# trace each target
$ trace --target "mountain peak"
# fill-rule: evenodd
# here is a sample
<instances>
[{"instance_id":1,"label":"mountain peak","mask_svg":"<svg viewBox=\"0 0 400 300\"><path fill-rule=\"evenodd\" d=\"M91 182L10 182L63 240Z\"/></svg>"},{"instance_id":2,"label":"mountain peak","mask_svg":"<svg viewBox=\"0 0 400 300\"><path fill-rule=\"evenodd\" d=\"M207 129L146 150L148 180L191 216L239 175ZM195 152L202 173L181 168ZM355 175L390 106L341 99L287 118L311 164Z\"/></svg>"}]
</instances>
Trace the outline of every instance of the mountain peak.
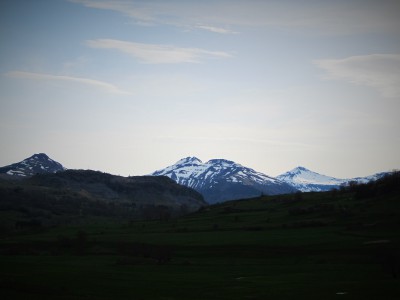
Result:
<instances>
[{"instance_id":1,"label":"mountain peak","mask_svg":"<svg viewBox=\"0 0 400 300\"><path fill-rule=\"evenodd\" d=\"M50 159L48 155L44 153L39 153L35 154L25 160L35 159L40 160L45 160Z\"/></svg>"},{"instance_id":2,"label":"mountain peak","mask_svg":"<svg viewBox=\"0 0 400 300\"><path fill-rule=\"evenodd\" d=\"M312 172L312 171L302 166L297 166L297 167L289 171L288 173L293 173L308 172Z\"/></svg>"},{"instance_id":3,"label":"mountain peak","mask_svg":"<svg viewBox=\"0 0 400 300\"><path fill-rule=\"evenodd\" d=\"M37 153L25 159L20 162L16 163L0 168L0 173L4 173L8 175L21 177L30 176L37 174L48 173L55 173L59 171L63 171L67 169L59 163L49 158L48 154L42 153Z\"/></svg>"},{"instance_id":4,"label":"mountain peak","mask_svg":"<svg viewBox=\"0 0 400 300\"><path fill-rule=\"evenodd\" d=\"M310 170L302 166L298 166L297 169L304 171L310 171Z\"/></svg>"},{"instance_id":5,"label":"mountain peak","mask_svg":"<svg viewBox=\"0 0 400 300\"><path fill-rule=\"evenodd\" d=\"M191 163L202 163L202 161L196 157L192 157L188 156L190 157L183 158L174 164L177 165L181 165Z\"/></svg>"},{"instance_id":6,"label":"mountain peak","mask_svg":"<svg viewBox=\"0 0 400 300\"><path fill-rule=\"evenodd\" d=\"M317 191L328 191L335 188L340 188L340 186L346 184L350 181L363 182L368 182L371 180L375 180L383 176L386 173L372 175L367 177L362 178L344 179L336 178L320 174L303 167L299 166L291 170L276 177L289 184L295 188L299 190L304 192Z\"/></svg>"},{"instance_id":7,"label":"mountain peak","mask_svg":"<svg viewBox=\"0 0 400 300\"><path fill-rule=\"evenodd\" d=\"M237 163L234 162L229 160L223 159L212 159L208 161L207 164L223 164L232 165Z\"/></svg>"}]
</instances>

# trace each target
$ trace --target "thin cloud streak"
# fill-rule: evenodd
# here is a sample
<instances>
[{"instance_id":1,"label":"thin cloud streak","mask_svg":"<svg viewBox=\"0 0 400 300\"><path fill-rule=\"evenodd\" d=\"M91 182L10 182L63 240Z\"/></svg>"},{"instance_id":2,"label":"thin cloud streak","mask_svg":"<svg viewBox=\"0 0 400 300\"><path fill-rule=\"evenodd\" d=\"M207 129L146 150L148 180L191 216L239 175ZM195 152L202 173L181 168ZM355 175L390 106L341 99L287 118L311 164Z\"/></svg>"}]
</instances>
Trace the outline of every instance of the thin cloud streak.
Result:
<instances>
[{"instance_id":1,"label":"thin cloud streak","mask_svg":"<svg viewBox=\"0 0 400 300\"><path fill-rule=\"evenodd\" d=\"M75 82L98 88L105 90L110 93L117 94L129 94L129 93L120 89L116 86L112 84L102 81L95 80L87 78L77 77L58 75L38 73L27 72L21 71L13 71L6 73L6 76L13 78L38 80L45 81L51 80Z\"/></svg>"},{"instance_id":2,"label":"thin cloud streak","mask_svg":"<svg viewBox=\"0 0 400 300\"><path fill-rule=\"evenodd\" d=\"M126 15L137 20L138 20L139 24L143 24L147 25L156 21L153 11L145 7L147 6L140 6L136 3L123 1L116 1L82 0L68 0L71 2L80 4L86 7L91 8L106 10L115 11Z\"/></svg>"},{"instance_id":3,"label":"thin cloud streak","mask_svg":"<svg viewBox=\"0 0 400 300\"><path fill-rule=\"evenodd\" d=\"M220 51L209 51L204 49L194 48L186 48L157 44L149 44L130 42L111 39L99 39L95 40L89 40L85 43L91 48L114 49L132 56L136 58L142 63L155 64L165 64L188 63L198 63L207 58L229 58L233 56L228 53Z\"/></svg>"},{"instance_id":4,"label":"thin cloud streak","mask_svg":"<svg viewBox=\"0 0 400 300\"><path fill-rule=\"evenodd\" d=\"M138 25L167 25L188 28L195 28L223 34L232 33L221 28L226 25L235 26L256 26L288 29L299 33L303 30L316 34L331 35L345 35L369 32L382 32L386 31L397 32L400 25L400 20L397 13L400 8L398 1L394 0L382 0L378 2L369 2L365 4L358 1L349 1L341 2L329 1L317 4L313 1L266 1L250 0L246 1L232 0L227 1L223 0L213 1L211 6L208 2L178 1L140 1L80 0L68 0L90 8L114 11L125 15L135 20ZM198 24L208 24L200 27Z\"/></svg>"},{"instance_id":5,"label":"thin cloud streak","mask_svg":"<svg viewBox=\"0 0 400 300\"><path fill-rule=\"evenodd\" d=\"M354 56L343 59L335 59L315 60L314 64L328 73L327 79L335 79L344 80L351 83L368 86L376 89L385 97L393 98L400 97L400 54L370 54L372 55Z\"/></svg>"},{"instance_id":6,"label":"thin cloud streak","mask_svg":"<svg viewBox=\"0 0 400 300\"><path fill-rule=\"evenodd\" d=\"M201 29L216 33L225 34L238 34L239 32L234 31L227 29L213 26L201 25L197 25L194 27Z\"/></svg>"}]
</instances>

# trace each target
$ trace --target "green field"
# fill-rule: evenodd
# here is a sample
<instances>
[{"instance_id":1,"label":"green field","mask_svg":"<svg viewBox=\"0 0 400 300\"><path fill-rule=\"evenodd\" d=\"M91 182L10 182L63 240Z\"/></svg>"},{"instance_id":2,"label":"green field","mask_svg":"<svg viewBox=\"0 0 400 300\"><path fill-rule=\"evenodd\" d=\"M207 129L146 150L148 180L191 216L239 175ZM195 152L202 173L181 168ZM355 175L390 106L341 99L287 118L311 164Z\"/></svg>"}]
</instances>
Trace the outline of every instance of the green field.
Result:
<instances>
[{"instance_id":1,"label":"green field","mask_svg":"<svg viewBox=\"0 0 400 300\"><path fill-rule=\"evenodd\" d=\"M187 216L165 220L135 221L88 217L78 225L67 225L48 228L29 228L3 233L0 242L0 288L3 299L259 299L400 299L400 198L398 192L356 198L352 191L332 192L260 197L255 199L235 201L208 207ZM1 217L10 219L9 212L3 211Z\"/></svg>"}]
</instances>

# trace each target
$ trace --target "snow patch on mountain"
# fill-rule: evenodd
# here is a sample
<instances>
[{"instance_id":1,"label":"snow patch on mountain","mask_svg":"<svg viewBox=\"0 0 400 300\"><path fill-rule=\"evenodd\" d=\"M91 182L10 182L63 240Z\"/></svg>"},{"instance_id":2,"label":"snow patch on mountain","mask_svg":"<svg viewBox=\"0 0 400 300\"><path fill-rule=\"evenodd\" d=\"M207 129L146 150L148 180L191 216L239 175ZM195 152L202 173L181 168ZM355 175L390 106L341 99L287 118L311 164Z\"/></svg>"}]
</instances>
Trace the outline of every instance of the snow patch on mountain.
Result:
<instances>
[{"instance_id":1,"label":"snow patch on mountain","mask_svg":"<svg viewBox=\"0 0 400 300\"><path fill-rule=\"evenodd\" d=\"M150 174L154 176L167 176L174 180L178 183L192 188L202 193L206 200L211 203L242 198L247 198L257 196L261 194L277 194L294 192L295 190L285 183L279 180L229 160L223 159L212 159L204 163L199 159L195 157L187 157L180 160L174 164Z\"/></svg>"},{"instance_id":2,"label":"snow patch on mountain","mask_svg":"<svg viewBox=\"0 0 400 300\"><path fill-rule=\"evenodd\" d=\"M66 170L61 164L53 160L43 153L38 153L40 154L35 154L28 158L20 162L16 163L6 166L0 168L0 174L2 173L11 176L25 177L30 176L37 174L48 173L54 173Z\"/></svg>"},{"instance_id":3,"label":"snow patch on mountain","mask_svg":"<svg viewBox=\"0 0 400 300\"><path fill-rule=\"evenodd\" d=\"M256 182L260 183L264 183L265 181L275 183L280 183L277 179L255 171L252 169L244 167L241 165L229 160L221 159L212 159L205 163L204 163L199 159L195 157L188 157L178 161L178 162L173 165L152 173L153 176L167 176L172 178L180 184L186 185L193 188L198 188L202 187L208 183L211 183L221 179L222 176L226 181L237 182L241 182L245 183L244 180L250 178Z\"/></svg>"},{"instance_id":4,"label":"snow patch on mountain","mask_svg":"<svg viewBox=\"0 0 400 300\"><path fill-rule=\"evenodd\" d=\"M310 170L306 168L300 166L295 168L276 177L277 178L287 183L297 189L303 192L314 192L327 191L339 188L344 185L347 185L349 182L366 183L370 181L376 180L382 177L388 173L386 172L379 173L365 177L361 177L346 179L341 179L328 176L317 173Z\"/></svg>"}]
</instances>

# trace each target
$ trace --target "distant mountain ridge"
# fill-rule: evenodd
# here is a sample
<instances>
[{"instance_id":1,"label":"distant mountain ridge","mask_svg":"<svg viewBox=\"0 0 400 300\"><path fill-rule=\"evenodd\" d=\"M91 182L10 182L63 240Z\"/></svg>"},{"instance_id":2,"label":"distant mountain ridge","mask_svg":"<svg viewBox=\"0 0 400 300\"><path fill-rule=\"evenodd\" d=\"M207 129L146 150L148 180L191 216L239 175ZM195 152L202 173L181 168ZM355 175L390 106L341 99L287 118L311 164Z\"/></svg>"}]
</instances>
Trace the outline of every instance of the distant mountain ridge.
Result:
<instances>
[{"instance_id":1,"label":"distant mountain ridge","mask_svg":"<svg viewBox=\"0 0 400 300\"><path fill-rule=\"evenodd\" d=\"M251 169L229 160L223 159L212 159L205 163L196 157L187 157L180 160L174 164L163 169L154 172L150 175L157 176L166 176L174 180L178 183L192 188L200 192L208 203L214 203L244 198L249 198L259 196L262 194L267 194L271 195L278 194L291 193L297 191L293 187L282 181Z\"/></svg>"},{"instance_id":2,"label":"distant mountain ridge","mask_svg":"<svg viewBox=\"0 0 400 300\"><path fill-rule=\"evenodd\" d=\"M212 159L204 163L196 157L187 157L180 160L174 164L165 168L154 172L149 175L156 176L166 176L172 179L179 184L192 188L202 194L208 203L213 203L244 198L249 198L258 196L262 194L267 194L272 195L277 194L292 193L297 191L308 192L316 192L327 191L338 188L351 182L364 183L379 179L391 172L385 172L377 173L369 176L344 179L337 178L320 174L300 166L295 168L276 177L272 177L229 160L223 159ZM0 168L0 176L7 178L21 179L33 176L39 174L45 174L61 172L67 170L62 164L51 159L44 153L39 153L31 156L20 162L5 166Z\"/></svg>"},{"instance_id":3,"label":"distant mountain ridge","mask_svg":"<svg viewBox=\"0 0 400 300\"><path fill-rule=\"evenodd\" d=\"M389 173L389 172L376 173L376 174L364 177L359 177L347 179L341 179L328 176L317 173L310 170L306 168L300 166L295 168L276 177L278 179L287 183L300 191L305 192L315 192L328 191L334 189L340 188L340 186L348 184L349 182L366 183L370 181L376 180L381 178Z\"/></svg>"},{"instance_id":4,"label":"distant mountain ridge","mask_svg":"<svg viewBox=\"0 0 400 300\"><path fill-rule=\"evenodd\" d=\"M32 155L31 157L25 159L20 162L16 163L6 166L0 168L0 174L6 174L10 176L18 176L23 177L32 176L38 174L51 173L55 173L61 171L65 171L66 169L64 166L48 157L45 153L40 153Z\"/></svg>"}]
</instances>

